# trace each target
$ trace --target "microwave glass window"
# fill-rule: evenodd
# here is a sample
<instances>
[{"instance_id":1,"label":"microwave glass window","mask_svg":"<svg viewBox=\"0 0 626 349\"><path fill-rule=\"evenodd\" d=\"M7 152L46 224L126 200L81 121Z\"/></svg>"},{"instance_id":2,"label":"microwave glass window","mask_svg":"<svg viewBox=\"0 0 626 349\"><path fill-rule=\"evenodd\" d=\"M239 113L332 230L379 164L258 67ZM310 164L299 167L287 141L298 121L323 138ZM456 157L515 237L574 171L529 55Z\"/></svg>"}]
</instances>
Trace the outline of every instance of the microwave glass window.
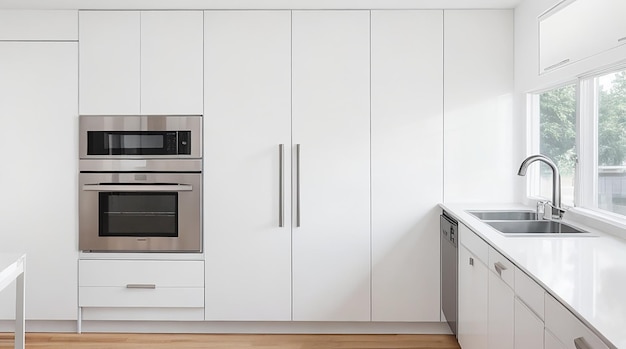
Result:
<instances>
[{"instance_id":1,"label":"microwave glass window","mask_svg":"<svg viewBox=\"0 0 626 349\"><path fill-rule=\"evenodd\" d=\"M190 131L87 131L87 155L167 155L190 154Z\"/></svg>"},{"instance_id":2,"label":"microwave glass window","mask_svg":"<svg viewBox=\"0 0 626 349\"><path fill-rule=\"evenodd\" d=\"M152 237L178 237L178 192L99 192L99 236Z\"/></svg>"}]
</instances>

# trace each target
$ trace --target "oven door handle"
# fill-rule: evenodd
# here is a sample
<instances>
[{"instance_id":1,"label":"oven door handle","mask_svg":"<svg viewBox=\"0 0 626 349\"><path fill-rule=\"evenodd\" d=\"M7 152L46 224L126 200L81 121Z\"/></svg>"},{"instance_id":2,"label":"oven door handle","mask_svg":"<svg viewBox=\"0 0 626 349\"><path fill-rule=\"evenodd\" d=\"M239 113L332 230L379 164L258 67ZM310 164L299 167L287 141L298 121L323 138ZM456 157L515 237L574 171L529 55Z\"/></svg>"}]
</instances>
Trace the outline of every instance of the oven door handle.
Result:
<instances>
[{"instance_id":1,"label":"oven door handle","mask_svg":"<svg viewBox=\"0 0 626 349\"><path fill-rule=\"evenodd\" d=\"M112 192L154 192L173 191L177 192L188 191L193 191L192 185L186 184L166 184L158 185L160 184L150 185L113 185L91 184L84 184L82 190L85 191Z\"/></svg>"}]
</instances>

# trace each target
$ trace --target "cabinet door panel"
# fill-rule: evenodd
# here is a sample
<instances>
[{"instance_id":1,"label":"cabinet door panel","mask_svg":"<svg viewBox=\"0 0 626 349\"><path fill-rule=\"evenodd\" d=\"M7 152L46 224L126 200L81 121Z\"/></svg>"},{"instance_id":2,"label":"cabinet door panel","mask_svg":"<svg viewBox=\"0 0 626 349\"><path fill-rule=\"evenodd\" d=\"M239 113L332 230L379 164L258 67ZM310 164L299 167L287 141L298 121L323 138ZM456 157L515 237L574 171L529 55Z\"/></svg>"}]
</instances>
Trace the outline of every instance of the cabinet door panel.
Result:
<instances>
[{"instance_id":1,"label":"cabinet door panel","mask_svg":"<svg viewBox=\"0 0 626 349\"><path fill-rule=\"evenodd\" d=\"M489 344L488 348L493 349L514 349L514 292L502 279L492 271L489 274L489 314L488 318L489 328Z\"/></svg>"},{"instance_id":2,"label":"cabinet door panel","mask_svg":"<svg viewBox=\"0 0 626 349\"><path fill-rule=\"evenodd\" d=\"M523 303L519 299L515 298L515 319L514 323L515 327L515 334L514 338L515 342L514 349L542 349L544 346L544 325L542 320L540 319Z\"/></svg>"},{"instance_id":3,"label":"cabinet door panel","mask_svg":"<svg viewBox=\"0 0 626 349\"><path fill-rule=\"evenodd\" d=\"M203 11L141 11L141 114L203 114Z\"/></svg>"},{"instance_id":4,"label":"cabinet door panel","mask_svg":"<svg viewBox=\"0 0 626 349\"><path fill-rule=\"evenodd\" d=\"M299 168L300 187L295 190L300 205L295 214L300 220L293 231L293 320L364 321L370 320L370 114L369 106L370 82L369 11L293 11L293 77L293 143L301 145Z\"/></svg>"},{"instance_id":5,"label":"cabinet door panel","mask_svg":"<svg viewBox=\"0 0 626 349\"><path fill-rule=\"evenodd\" d=\"M372 79L372 321L440 321L439 244L439 210L432 204L442 200L443 158L441 145L443 140L443 34L443 11L372 11L371 65Z\"/></svg>"},{"instance_id":6,"label":"cabinet door panel","mask_svg":"<svg viewBox=\"0 0 626 349\"><path fill-rule=\"evenodd\" d=\"M289 11L206 11L205 58L206 113L204 117L205 138L204 205L204 233L206 261L206 320L219 321L252 321L257 320L282 321L291 319L291 267L290 162L291 122L290 98L291 94L290 15ZM284 225L279 227L279 144L284 144Z\"/></svg>"},{"instance_id":7,"label":"cabinet door panel","mask_svg":"<svg viewBox=\"0 0 626 349\"><path fill-rule=\"evenodd\" d=\"M79 81L80 97L79 106L80 114L113 115L140 115L140 15L138 11L80 11L79 16Z\"/></svg>"},{"instance_id":8,"label":"cabinet door panel","mask_svg":"<svg viewBox=\"0 0 626 349\"><path fill-rule=\"evenodd\" d=\"M458 341L463 349L483 349L488 348L488 279L489 273L488 269L476 256L471 253L463 246L459 244L459 282L458 287L459 291L458 328Z\"/></svg>"},{"instance_id":9,"label":"cabinet door panel","mask_svg":"<svg viewBox=\"0 0 626 349\"><path fill-rule=\"evenodd\" d=\"M0 182L7 183L0 198L2 251L21 251L26 253L26 320L75 320L77 315L77 236L78 188L77 184L78 112L77 107L78 85L78 44L70 42L0 42L0 120L4 133L0 140L0 147L7 150L3 152L3 169L0 173ZM0 294L0 319L11 319L15 318L15 287L10 287Z\"/></svg>"}]
</instances>

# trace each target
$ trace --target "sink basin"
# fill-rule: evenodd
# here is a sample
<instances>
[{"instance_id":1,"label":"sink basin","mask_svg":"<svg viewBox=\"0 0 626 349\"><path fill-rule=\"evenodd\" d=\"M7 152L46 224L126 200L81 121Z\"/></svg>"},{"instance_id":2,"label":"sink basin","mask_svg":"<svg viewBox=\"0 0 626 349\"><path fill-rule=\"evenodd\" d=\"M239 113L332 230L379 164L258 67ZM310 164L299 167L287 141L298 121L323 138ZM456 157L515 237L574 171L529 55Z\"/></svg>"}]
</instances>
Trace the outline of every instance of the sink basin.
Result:
<instances>
[{"instance_id":1,"label":"sink basin","mask_svg":"<svg viewBox=\"0 0 626 349\"><path fill-rule=\"evenodd\" d=\"M488 221L484 222L504 234L588 234L588 232L580 230L563 223L554 221Z\"/></svg>"},{"instance_id":2,"label":"sink basin","mask_svg":"<svg viewBox=\"0 0 626 349\"><path fill-rule=\"evenodd\" d=\"M495 221L506 220L506 221L513 220L518 221L537 220L537 215L535 211L525 210L483 210L479 211L466 211L481 220L489 221L491 220Z\"/></svg>"}]
</instances>

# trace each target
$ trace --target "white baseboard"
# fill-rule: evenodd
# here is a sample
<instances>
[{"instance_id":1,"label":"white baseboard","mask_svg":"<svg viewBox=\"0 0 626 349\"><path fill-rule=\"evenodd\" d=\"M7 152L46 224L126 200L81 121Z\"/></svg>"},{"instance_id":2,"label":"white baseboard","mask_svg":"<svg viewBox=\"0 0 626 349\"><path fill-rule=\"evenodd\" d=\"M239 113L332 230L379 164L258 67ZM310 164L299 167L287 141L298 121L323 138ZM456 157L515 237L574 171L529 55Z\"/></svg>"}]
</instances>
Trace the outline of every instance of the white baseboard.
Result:
<instances>
[{"instance_id":1,"label":"white baseboard","mask_svg":"<svg viewBox=\"0 0 626 349\"><path fill-rule=\"evenodd\" d=\"M235 333L266 334L451 334L447 323L436 322L432 323L380 322L216 322L196 321L192 322L174 321L93 321L83 320L82 325L82 332L149 333ZM77 321L42 321L32 320L26 322L26 332L77 332ZM14 321L0 321L0 332L12 332L14 328Z\"/></svg>"}]
</instances>

